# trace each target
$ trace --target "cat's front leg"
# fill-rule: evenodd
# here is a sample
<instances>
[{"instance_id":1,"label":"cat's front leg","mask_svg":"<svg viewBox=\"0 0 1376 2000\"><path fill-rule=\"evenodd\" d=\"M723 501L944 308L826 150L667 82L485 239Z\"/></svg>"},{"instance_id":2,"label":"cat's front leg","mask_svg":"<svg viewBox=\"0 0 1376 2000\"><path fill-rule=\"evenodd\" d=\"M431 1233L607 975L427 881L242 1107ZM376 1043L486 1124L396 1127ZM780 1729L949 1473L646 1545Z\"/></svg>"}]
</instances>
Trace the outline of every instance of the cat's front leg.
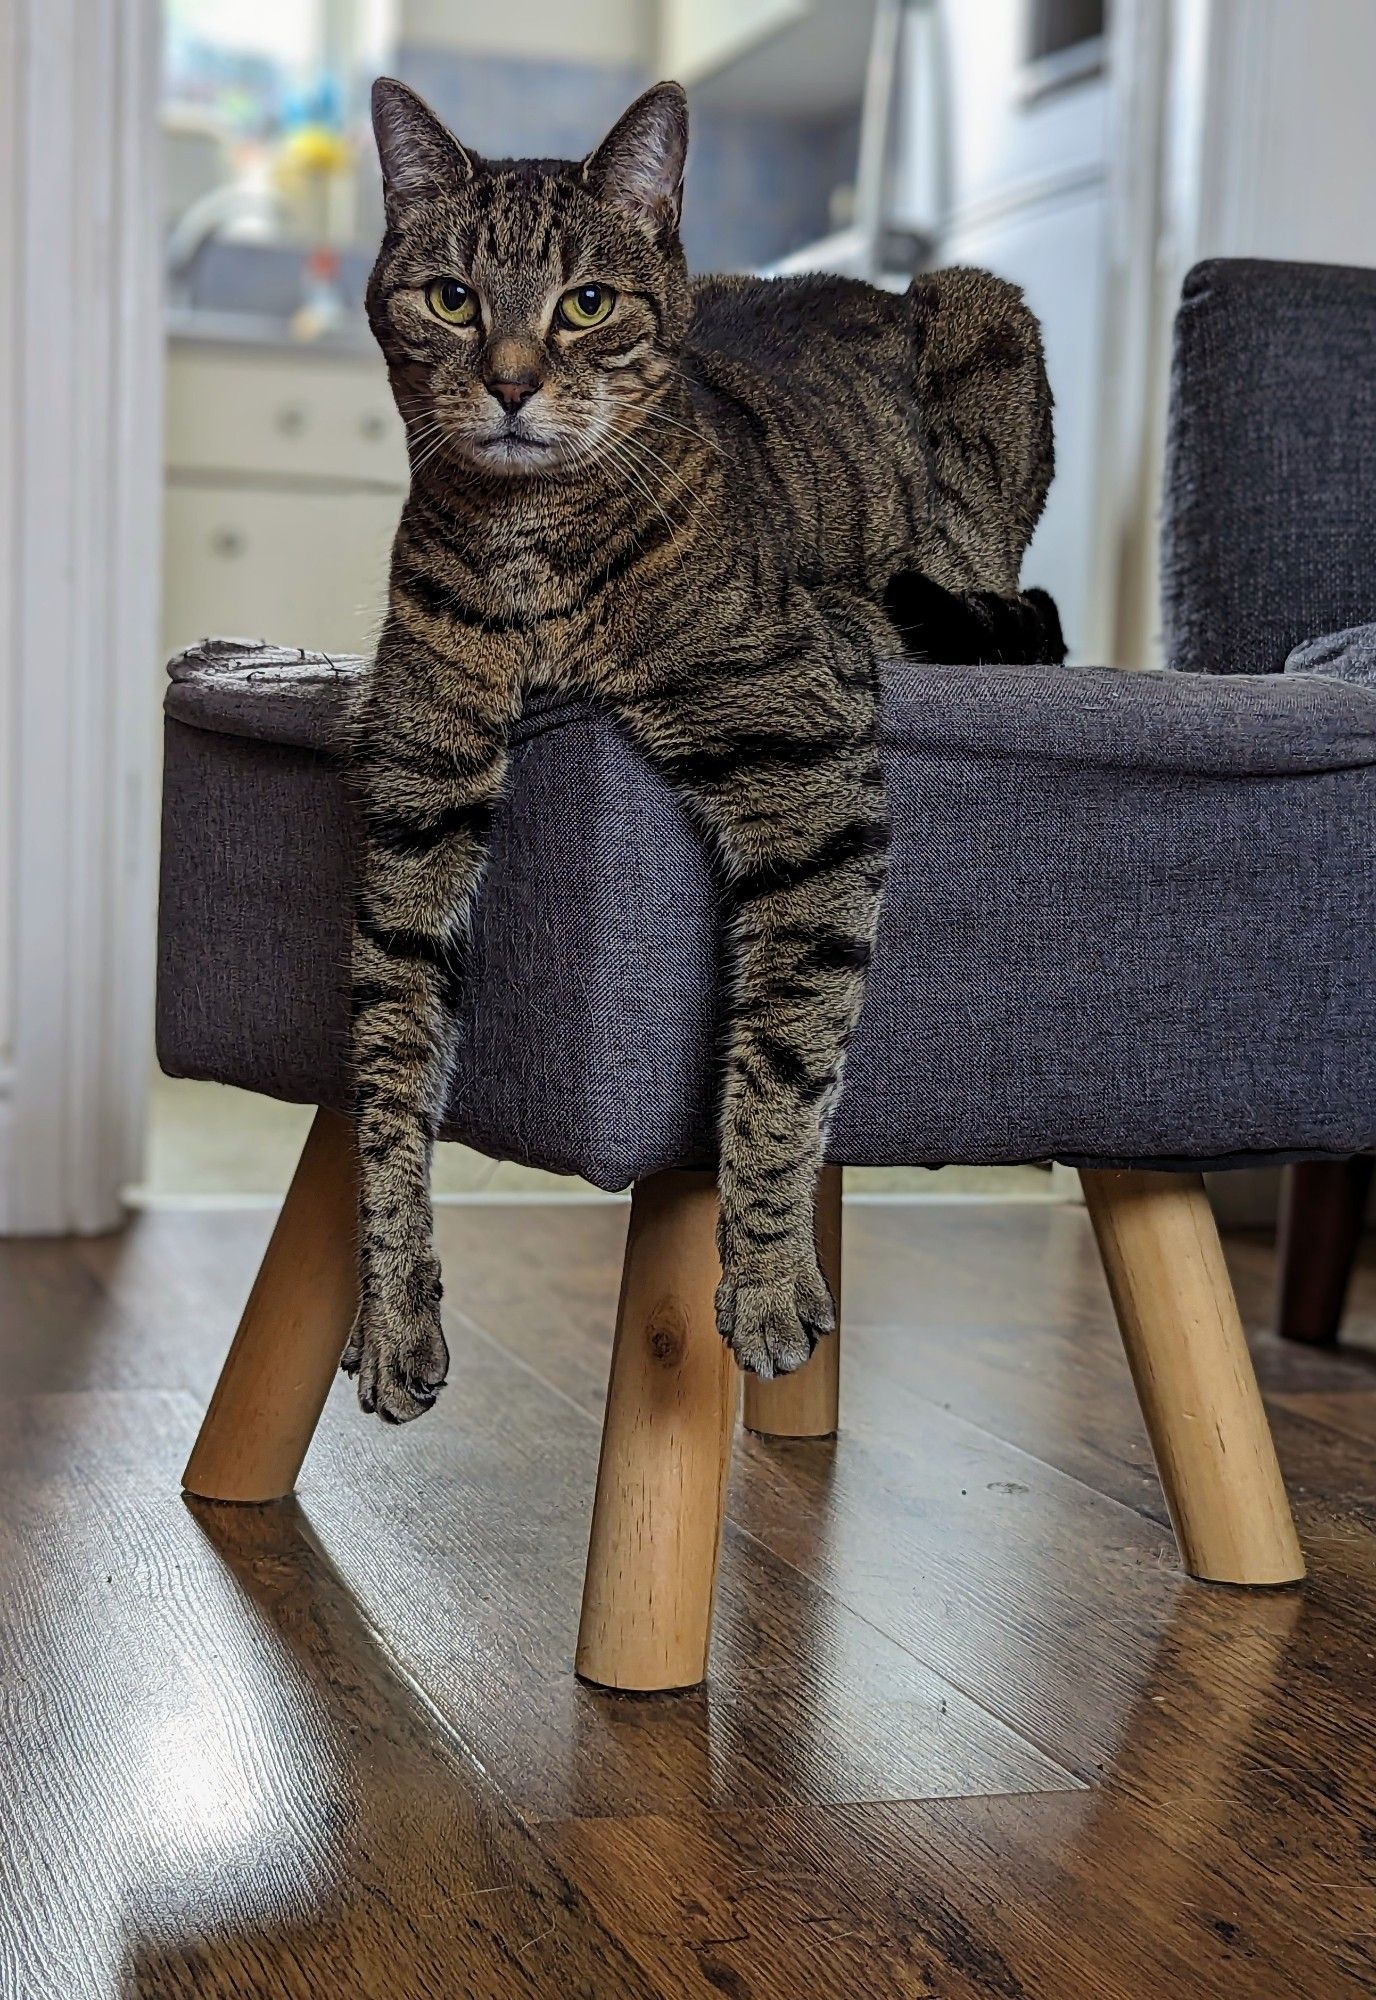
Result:
<instances>
[{"instance_id":1,"label":"cat's front leg","mask_svg":"<svg viewBox=\"0 0 1376 2000\"><path fill-rule=\"evenodd\" d=\"M431 1407L446 1377L448 1356L440 1324L440 1272L433 1245L429 1163L455 1054L457 1016L465 981L473 899L487 853L491 817L504 780L513 697L498 673L466 677L406 639L386 636L355 722L351 766L360 842L352 964L352 1049L359 1156L359 1309L342 1367L357 1378L360 1405L391 1422L405 1422Z\"/></svg>"},{"instance_id":2,"label":"cat's front leg","mask_svg":"<svg viewBox=\"0 0 1376 2000\"><path fill-rule=\"evenodd\" d=\"M627 719L647 751L689 799L723 866L729 921L731 1023L720 1126L719 1327L742 1365L765 1378L798 1368L835 1323L834 1305L817 1263L813 1223L816 1183L847 1046L858 1017L877 921L888 847L888 824L875 743L877 657L892 646L891 628L870 606L817 602L795 593L782 631L766 642L721 640L705 674L673 672L634 703ZM740 645L741 672L733 675L729 648Z\"/></svg>"}]
</instances>

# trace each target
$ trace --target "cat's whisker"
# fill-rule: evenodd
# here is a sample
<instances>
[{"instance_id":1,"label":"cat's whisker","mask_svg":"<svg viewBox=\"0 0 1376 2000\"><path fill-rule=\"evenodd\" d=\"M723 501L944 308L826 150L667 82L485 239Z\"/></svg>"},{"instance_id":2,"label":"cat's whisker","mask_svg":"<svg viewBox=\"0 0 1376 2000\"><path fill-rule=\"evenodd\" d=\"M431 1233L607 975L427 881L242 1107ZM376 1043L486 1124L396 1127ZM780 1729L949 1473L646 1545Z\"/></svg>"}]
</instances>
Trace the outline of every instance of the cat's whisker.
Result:
<instances>
[{"instance_id":1,"label":"cat's whisker","mask_svg":"<svg viewBox=\"0 0 1376 2000\"><path fill-rule=\"evenodd\" d=\"M453 461L449 454L448 447L450 441L448 432L444 426L440 426L437 435L432 442L428 441L428 447L421 455L412 469L412 479L418 478L421 473L438 459L452 466Z\"/></svg>"},{"instance_id":2,"label":"cat's whisker","mask_svg":"<svg viewBox=\"0 0 1376 2000\"><path fill-rule=\"evenodd\" d=\"M651 462L660 467L668 474L671 488L686 485L687 469L677 468L647 444L641 435L638 427L609 426L608 434L640 455L641 462Z\"/></svg>"},{"instance_id":3,"label":"cat's whisker","mask_svg":"<svg viewBox=\"0 0 1376 2000\"><path fill-rule=\"evenodd\" d=\"M622 445L646 454L671 474L675 486L685 485L687 474L677 472L658 454L653 451L635 431L616 431L611 433ZM708 503L705 495L690 515L685 517L685 525L697 529ZM722 547L719 537L709 536L704 545L720 551Z\"/></svg>"},{"instance_id":4,"label":"cat's whisker","mask_svg":"<svg viewBox=\"0 0 1376 2000\"><path fill-rule=\"evenodd\" d=\"M663 424L683 433L705 447L720 455L721 447L717 439L704 429L699 429L671 416L652 403L644 410L645 422Z\"/></svg>"},{"instance_id":5,"label":"cat's whisker","mask_svg":"<svg viewBox=\"0 0 1376 2000\"><path fill-rule=\"evenodd\" d=\"M609 459L624 475L632 479L654 507L664 524L669 536L669 546L677 561L681 579L686 580L682 549L679 545L679 533L649 482L643 475L620 441L608 431L602 438Z\"/></svg>"}]
</instances>

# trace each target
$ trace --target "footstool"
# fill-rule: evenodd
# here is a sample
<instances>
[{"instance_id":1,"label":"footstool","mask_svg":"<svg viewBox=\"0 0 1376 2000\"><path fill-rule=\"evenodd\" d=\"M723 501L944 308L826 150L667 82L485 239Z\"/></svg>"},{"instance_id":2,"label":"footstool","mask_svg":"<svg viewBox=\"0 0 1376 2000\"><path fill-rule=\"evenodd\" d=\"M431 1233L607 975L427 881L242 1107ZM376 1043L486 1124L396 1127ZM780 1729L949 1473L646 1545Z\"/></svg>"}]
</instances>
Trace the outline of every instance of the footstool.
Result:
<instances>
[{"instance_id":1,"label":"footstool","mask_svg":"<svg viewBox=\"0 0 1376 2000\"><path fill-rule=\"evenodd\" d=\"M819 1246L839 1281L839 1167L1058 1160L1078 1165L1186 1568L1206 1580L1275 1585L1299 1578L1302 1562L1200 1172L1376 1148L1376 689L1327 679L894 663L884 682L883 749L895 835L891 876L869 990L834 1123L818 1214ZM720 1019L719 901L711 867L680 803L603 713L569 699L534 703L522 720L476 922L476 979L442 1135L506 1158L635 1189L577 1666L593 1682L642 1689L691 1685L703 1676L738 1376L714 1329L713 1061ZM267 1501L291 1490L343 1346L353 1305L353 1165L349 1119L347 959L353 845L337 746L359 662L218 641L175 659L168 696L157 1044L164 1069L318 1106L318 1116L185 1477L188 1490L213 1499ZM749 1387L746 1422L769 1434L834 1432L838 1341L827 1340L799 1376Z\"/></svg>"}]
</instances>

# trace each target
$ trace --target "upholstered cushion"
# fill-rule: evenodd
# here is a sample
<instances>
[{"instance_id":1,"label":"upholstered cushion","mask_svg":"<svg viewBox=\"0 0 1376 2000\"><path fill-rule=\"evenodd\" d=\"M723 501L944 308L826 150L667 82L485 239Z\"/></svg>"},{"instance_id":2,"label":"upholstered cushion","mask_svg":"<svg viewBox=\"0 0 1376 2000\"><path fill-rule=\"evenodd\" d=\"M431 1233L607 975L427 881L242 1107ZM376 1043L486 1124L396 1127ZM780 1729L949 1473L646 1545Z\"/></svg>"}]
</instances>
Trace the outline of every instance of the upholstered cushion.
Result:
<instances>
[{"instance_id":1,"label":"upholstered cushion","mask_svg":"<svg viewBox=\"0 0 1376 2000\"><path fill-rule=\"evenodd\" d=\"M885 755L896 840L877 957L832 1136L832 1157L853 1164L1066 1160L1230 1163L1376 1148L1376 690L1323 678L1220 679L1116 670L893 665L885 686ZM657 1168L711 1160L718 1030L718 901L706 857L677 799L602 713L570 700L534 707L522 722L478 918L478 969L472 1016L444 1130L490 1153L582 1174L611 1188ZM161 1062L174 1075L219 1079L294 1100L346 1107L350 833L335 745L356 662L204 648L175 661L168 699L158 1027Z\"/></svg>"},{"instance_id":2,"label":"upholstered cushion","mask_svg":"<svg viewBox=\"0 0 1376 2000\"><path fill-rule=\"evenodd\" d=\"M1187 275L1176 325L1163 529L1163 600L1167 663L1206 673L1278 673L1292 648L1313 634L1336 632L1376 616L1376 270L1238 259L1203 262Z\"/></svg>"},{"instance_id":3,"label":"upholstered cushion","mask_svg":"<svg viewBox=\"0 0 1376 2000\"><path fill-rule=\"evenodd\" d=\"M1290 652L1285 662L1285 672L1319 673L1376 686L1376 624L1365 624L1304 641Z\"/></svg>"}]
</instances>

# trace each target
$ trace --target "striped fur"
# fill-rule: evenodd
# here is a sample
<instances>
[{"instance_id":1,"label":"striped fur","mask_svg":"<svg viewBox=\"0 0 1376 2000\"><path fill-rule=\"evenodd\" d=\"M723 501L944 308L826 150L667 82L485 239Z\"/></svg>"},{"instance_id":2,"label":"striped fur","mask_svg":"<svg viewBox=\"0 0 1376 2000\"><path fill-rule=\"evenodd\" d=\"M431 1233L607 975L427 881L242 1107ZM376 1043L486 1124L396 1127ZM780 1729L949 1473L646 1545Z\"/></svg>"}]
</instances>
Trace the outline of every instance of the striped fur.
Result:
<instances>
[{"instance_id":1,"label":"striped fur","mask_svg":"<svg viewBox=\"0 0 1376 2000\"><path fill-rule=\"evenodd\" d=\"M428 1189L430 1149L453 1059L473 900L505 776L507 734L529 688L558 683L596 696L683 794L719 863L729 915L732 1003L720 1115L720 1327L742 1364L765 1376L800 1366L835 1317L811 1238L815 1179L874 940L889 836L875 743L877 662L921 645L932 602L975 591L1009 598L1051 474L1050 407L1036 326L1014 289L975 271L924 276L901 298L841 279L688 281L676 231L687 113L676 85L647 92L587 161L483 163L466 152L411 93L384 81L373 99L389 217L367 304L411 441L412 484L396 537L386 624L354 724L352 775L364 837L354 953L354 1047L361 1176L359 1319L346 1358L365 1408L400 1422L431 1405L446 1373ZM577 331L554 316L559 296L588 283L614 288L615 306L602 325ZM438 318L426 287L448 277L481 305L469 327ZM1026 604L1011 606L1010 643L1029 643Z\"/></svg>"}]
</instances>

